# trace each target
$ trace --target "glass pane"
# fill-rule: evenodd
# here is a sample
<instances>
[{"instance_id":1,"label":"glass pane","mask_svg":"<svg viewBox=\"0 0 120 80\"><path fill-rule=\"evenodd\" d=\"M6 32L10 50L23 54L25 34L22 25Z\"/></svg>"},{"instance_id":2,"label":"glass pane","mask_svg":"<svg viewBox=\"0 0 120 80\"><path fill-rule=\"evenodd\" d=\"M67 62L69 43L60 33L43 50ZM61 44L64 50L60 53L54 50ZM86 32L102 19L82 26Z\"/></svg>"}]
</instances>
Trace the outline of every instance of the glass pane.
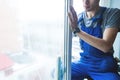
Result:
<instances>
[{"instance_id":1,"label":"glass pane","mask_svg":"<svg viewBox=\"0 0 120 80\"><path fill-rule=\"evenodd\" d=\"M40 67L42 67L41 71L42 75L39 75L40 80L57 80L59 76L60 73L56 71L59 71L60 67L59 68L61 60L59 56L63 54L64 46L64 10L64 0L20 0L18 10L19 8L18 14L18 18L21 22L19 23L22 24L23 34L24 38L23 36L24 45L23 47L29 52L37 55L38 57Z\"/></svg>"},{"instance_id":2,"label":"glass pane","mask_svg":"<svg viewBox=\"0 0 120 80\"><path fill-rule=\"evenodd\" d=\"M22 51L19 52L14 54L14 55L9 54L10 58L12 59L15 64L12 68L12 71L8 71L8 75L10 76L4 75L5 70L2 74L0 71L0 79L5 80L62 80L63 71L62 70L61 66L64 56L64 10L64 0L2 0L5 1L7 5L11 6L12 9L15 9L15 15L12 16L16 16L16 24L18 28L19 28L21 33L19 36L22 46Z\"/></svg>"},{"instance_id":3,"label":"glass pane","mask_svg":"<svg viewBox=\"0 0 120 80\"><path fill-rule=\"evenodd\" d=\"M79 38L78 36L74 36L73 34L72 41L72 61L75 61L79 59L80 57L79 53L83 51L80 49ZM78 16L82 11L84 11L83 4L82 5L82 0L73 0L73 6Z\"/></svg>"},{"instance_id":4,"label":"glass pane","mask_svg":"<svg viewBox=\"0 0 120 80\"><path fill-rule=\"evenodd\" d=\"M20 25L21 24L23 25L24 33L24 39L25 43L24 47L28 50L32 51L36 51L41 52L38 54L42 54L43 53L47 55L53 56L57 56L61 49L59 48L63 47L64 30L63 28L64 24L64 1L62 0L63 1L51 0L53 1L45 0L20 0L19 3L19 10L18 14L19 16L19 20L21 21ZM51 52L53 54L48 54Z\"/></svg>"},{"instance_id":5,"label":"glass pane","mask_svg":"<svg viewBox=\"0 0 120 80\"><path fill-rule=\"evenodd\" d=\"M82 12L83 11L84 11L82 0L73 0L73 4L74 8L77 13L78 14Z\"/></svg>"}]
</instances>

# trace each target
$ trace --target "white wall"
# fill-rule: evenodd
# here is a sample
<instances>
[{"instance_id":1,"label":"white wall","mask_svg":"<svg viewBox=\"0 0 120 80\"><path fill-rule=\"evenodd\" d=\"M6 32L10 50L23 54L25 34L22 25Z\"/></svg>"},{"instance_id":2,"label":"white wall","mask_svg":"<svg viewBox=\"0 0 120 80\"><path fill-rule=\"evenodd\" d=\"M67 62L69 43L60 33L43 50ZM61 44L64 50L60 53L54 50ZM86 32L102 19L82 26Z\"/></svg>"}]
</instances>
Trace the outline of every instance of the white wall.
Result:
<instances>
[{"instance_id":1,"label":"white wall","mask_svg":"<svg viewBox=\"0 0 120 80\"><path fill-rule=\"evenodd\" d=\"M119 57L120 59L120 32L119 32L115 41L114 46L115 52L115 56ZM111 0L111 2L110 7L115 8L119 8L120 10L120 4L119 6L120 0Z\"/></svg>"},{"instance_id":2,"label":"white wall","mask_svg":"<svg viewBox=\"0 0 120 80\"><path fill-rule=\"evenodd\" d=\"M111 0L111 5L110 3L111 7L116 8L120 8L120 0Z\"/></svg>"},{"instance_id":3,"label":"white wall","mask_svg":"<svg viewBox=\"0 0 120 80\"><path fill-rule=\"evenodd\" d=\"M120 58L120 32L119 32L116 39L114 43L114 47L115 53L114 54L115 56Z\"/></svg>"},{"instance_id":4,"label":"white wall","mask_svg":"<svg viewBox=\"0 0 120 80\"><path fill-rule=\"evenodd\" d=\"M19 41L19 37L18 39L19 35L19 32L17 24L16 15L16 10L9 5L8 0L0 0L0 53L3 52L10 51L11 52L15 52L20 50L21 46L19 45L21 45Z\"/></svg>"}]
</instances>

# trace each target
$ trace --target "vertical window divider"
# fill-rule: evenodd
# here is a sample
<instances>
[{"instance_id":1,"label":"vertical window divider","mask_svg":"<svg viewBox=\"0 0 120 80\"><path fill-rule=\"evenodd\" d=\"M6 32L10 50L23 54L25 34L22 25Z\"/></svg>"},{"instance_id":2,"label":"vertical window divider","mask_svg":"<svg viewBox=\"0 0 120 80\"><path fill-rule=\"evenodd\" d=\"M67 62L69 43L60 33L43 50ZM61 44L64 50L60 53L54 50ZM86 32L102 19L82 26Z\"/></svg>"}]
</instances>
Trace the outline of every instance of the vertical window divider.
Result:
<instances>
[{"instance_id":1,"label":"vertical window divider","mask_svg":"<svg viewBox=\"0 0 120 80\"><path fill-rule=\"evenodd\" d=\"M64 16L65 16L64 19L65 17L64 22L64 68L65 66L64 70L65 74L64 72L64 79L62 80L71 80L71 54L72 50L71 52L72 48L72 33L69 26L68 14L69 10L69 6L72 5L73 1L72 3L72 0L65 0L65 9L64 13L65 11Z\"/></svg>"}]
</instances>

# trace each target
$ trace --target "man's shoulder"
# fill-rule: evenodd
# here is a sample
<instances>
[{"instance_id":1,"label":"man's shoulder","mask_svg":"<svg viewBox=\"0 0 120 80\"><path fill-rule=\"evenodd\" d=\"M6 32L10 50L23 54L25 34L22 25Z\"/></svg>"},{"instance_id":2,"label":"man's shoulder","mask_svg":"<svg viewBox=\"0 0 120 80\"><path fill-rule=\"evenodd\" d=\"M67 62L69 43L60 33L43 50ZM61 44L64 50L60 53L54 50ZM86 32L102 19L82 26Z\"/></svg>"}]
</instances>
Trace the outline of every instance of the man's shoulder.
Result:
<instances>
[{"instance_id":1,"label":"man's shoulder","mask_svg":"<svg viewBox=\"0 0 120 80\"><path fill-rule=\"evenodd\" d=\"M108 14L120 13L120 9L116 8L106 8L105 13L105 14L109 15Z\"/></svg>"},{"instance_id":2,"label":"man's shoulder","mask_svg":"<svg viewBox=\"0 0 120 80\"><path fill-rule=\"evenodd\" d=\"M105 12L103 14L103 18L112 19L117 17L120 16L120 9L116 8L106 8Z\"/></svg>"},{"instance_id":3,"label":"man's shoulder","mask_svg":"<svg viewBox=\"0 0 120 80\"><path fill-rule=\"evenodd\" d=\"M120 22L119 24L120 18L120 9L116 8L106 8L106 12L105 10L103 17L104 22L103 20L103 25L107 27L105 28L110 28L108 27L112 28L110 27L116 27L120 29Z\"/></svg>"}]
</instances>

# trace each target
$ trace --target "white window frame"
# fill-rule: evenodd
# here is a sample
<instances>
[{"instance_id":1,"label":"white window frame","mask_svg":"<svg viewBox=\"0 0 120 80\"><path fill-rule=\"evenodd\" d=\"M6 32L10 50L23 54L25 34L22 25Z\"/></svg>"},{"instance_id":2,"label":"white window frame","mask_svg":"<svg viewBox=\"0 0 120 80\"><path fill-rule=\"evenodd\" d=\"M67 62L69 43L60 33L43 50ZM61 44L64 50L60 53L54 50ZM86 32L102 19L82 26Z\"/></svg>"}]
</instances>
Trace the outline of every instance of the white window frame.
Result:
<instances>
[{"instance_id":1,"label":"white window frame","mask_svg":"<svg viewBox=\"0 0 120 80\"><path fill-rule=\"evenodd\" d=\"M69 26L69 22L67 14L68 14L69 10L69 6L72 5L73 1L72 3L72 0L65 0L65 17L64 21L65 19L64 23L65 21L64 28L64 34L65 32L64 39L64 49L65 47L64 52L64 59L65 63L64 61L65 69L64 79L62 80L71 80L71 56L72 42L72 33Z\"/></svg>"}]
</instances>

